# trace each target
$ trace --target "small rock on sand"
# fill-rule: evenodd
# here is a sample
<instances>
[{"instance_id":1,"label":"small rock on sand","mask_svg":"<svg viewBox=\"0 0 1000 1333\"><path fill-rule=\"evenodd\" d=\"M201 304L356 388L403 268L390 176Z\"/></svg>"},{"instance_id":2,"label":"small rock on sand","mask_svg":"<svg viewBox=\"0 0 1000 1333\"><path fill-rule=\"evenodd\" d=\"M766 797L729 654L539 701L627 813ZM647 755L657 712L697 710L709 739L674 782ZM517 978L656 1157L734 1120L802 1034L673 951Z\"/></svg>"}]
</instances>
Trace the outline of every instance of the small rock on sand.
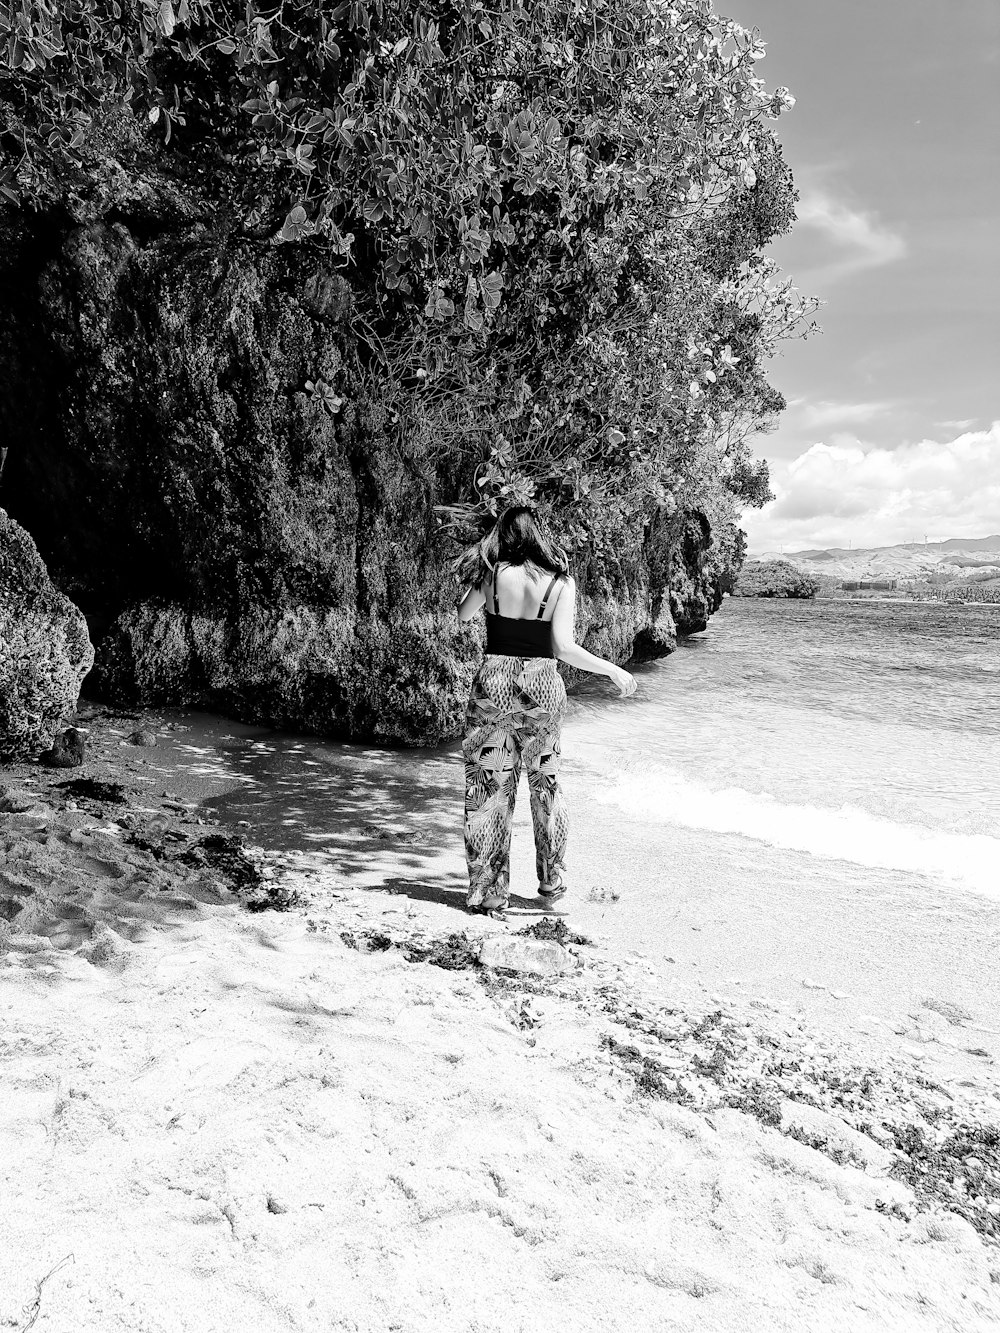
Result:
<instances>
[{"instance_id":1,"label":"small rock on sand","mask_svg":"<svg viewBox=\"0 0 1000 1333\"><path fill-rule=\"evenodd\" d=\"M128 743L135 746L148 747L154 747L157 743L157 736L150 730L141 728L132 732L128 738Z\"/></svg>"},{"instance_id":2,"label":"small rock on sand","mask_svg":"<svg viewBox=\"0 0 1000 1333\"><path fill-rule=\"evenodd\" d=\"M541 975L554 975L573 970L576 966L576 960L564 947L554 942L494 935L483 939L480 950L480 962L485 966Z\"/></svg>"}]
</instances>

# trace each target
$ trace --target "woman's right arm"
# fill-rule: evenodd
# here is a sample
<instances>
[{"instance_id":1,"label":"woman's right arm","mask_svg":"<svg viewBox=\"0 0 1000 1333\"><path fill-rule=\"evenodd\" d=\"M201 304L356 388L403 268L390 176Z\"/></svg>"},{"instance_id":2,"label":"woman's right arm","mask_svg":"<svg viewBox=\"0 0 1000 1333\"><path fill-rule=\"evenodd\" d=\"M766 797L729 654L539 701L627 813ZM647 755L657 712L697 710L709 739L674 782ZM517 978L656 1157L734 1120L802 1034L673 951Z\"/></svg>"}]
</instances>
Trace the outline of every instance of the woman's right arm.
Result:
<instances>
[{"instance_id":1,"label":"woman's right arm","mask_svg":"<svg viewBox=\"0 0 1000 1333\"><path fill-rule=\"evenodd\" d=\"M464 623L470 620L484 607L486 600L485 585L468 589L457 605L457 613L459 622Z\"/></svg>"},{"instance_id":2,"label":"woman's right arm","mask_svg":"<svg viewBox=\"0 0 1000 1333\"><path fill-rule=\"evenodd\" d=\"M576 589L574 578L567 576L565 588L558 599L552 619L553 648L557 658L571 666L606 676L617 686L622 696L627 697L636 692L637 684L631 674L615 664L589 652L575 642L575 611Z\"/></svg>"}]
</instances>

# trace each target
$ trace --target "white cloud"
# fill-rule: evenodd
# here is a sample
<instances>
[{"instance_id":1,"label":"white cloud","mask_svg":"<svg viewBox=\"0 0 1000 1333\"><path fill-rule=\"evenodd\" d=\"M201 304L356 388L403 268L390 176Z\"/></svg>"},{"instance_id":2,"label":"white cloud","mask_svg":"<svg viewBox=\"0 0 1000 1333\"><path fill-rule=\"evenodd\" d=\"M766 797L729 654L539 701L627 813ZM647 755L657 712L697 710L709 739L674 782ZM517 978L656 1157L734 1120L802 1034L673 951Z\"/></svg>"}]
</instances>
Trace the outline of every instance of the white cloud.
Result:
<instances>
[{"instance_id":1,"label":"white cloud","mask_svg":"<svg viewBox=\"0 0 1000 1333\"><path fill-rule=\"evenodd\" d=\"M812 282L830 283L840 278L902 259L908 250L903 238L882 224L873 213L855 209L836 199L827 190L807 189L797 208L798 227L816 229L839 253L833 260L809 276Z\"/></svg>"},{"instance_id":2,"label":"white cloud","mask_svg":"<svg viewBox=\"0 0 1000 1333\"><path fill-rule=\"evenodd\" d=\"M941 428L947 430L952 430L965 431L977 423L975 418L966 418L968 419L946 420L935 423Z\"/></svg>"},{"instance_id":3,"label":"white cloud","mask_svg":"<svg viewBox=\"0 0 1000 1333\"><path fill-rule=\"evenodd\" d=\"M891 449L867 445L850 434L833 435L829 442L815 444L793 460L773 466L772 485L777 500L760 512L749 511L743 516L752 551L838 546L877 546L933 538L992 535L1000 532L1000 424L998 420L987 430L967 432L948 442L925 440Z\"/></svg>"},{"instance_id":4,"label":"white cloud","mask_svg":"<svg viewBox=\"0 0 1000 1333\"><path fill-rule=\"evenodd\" d=\"M797 403L798 412L794 422L808 428L813 428L835 424L846 425L857 425L867 423L889 412L895 406L891 401L871 402L838 402L826 400L810 403L800 399ZM789 404L789 416L792 416L792 404Z\"/></svg>"}]
</instances>

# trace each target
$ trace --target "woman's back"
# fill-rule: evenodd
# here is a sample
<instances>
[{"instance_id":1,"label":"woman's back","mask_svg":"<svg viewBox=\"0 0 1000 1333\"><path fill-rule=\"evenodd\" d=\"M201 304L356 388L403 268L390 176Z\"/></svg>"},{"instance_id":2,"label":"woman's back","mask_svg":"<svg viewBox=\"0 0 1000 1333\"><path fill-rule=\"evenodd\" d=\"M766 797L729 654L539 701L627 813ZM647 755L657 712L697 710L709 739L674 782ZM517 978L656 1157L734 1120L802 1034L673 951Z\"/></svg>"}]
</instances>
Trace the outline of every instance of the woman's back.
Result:
<instances>
[{"instance_id":1,"label":"woman's back","mask_svg":"<svg viewBox=\"0 0 1000 1333\"><path fill-rule=\"evenodd\" d=\"M488 586L486 609L488 613L514 619L534 620L539 618L539 609L542 621L550 621L556 604L555 589L551 586L557 575L530 565L511 565L500 561Z\"/></svg>"},{"instance_id":2,"label":"woman's back","mask_svg":"<svg viewBox=\"0 0 1000 1333\"><path fill-rule=\"evenodd\" d=\"M498 561L488 587L483 589L487 614L486 653L490 654L531 658L551 658L555 656L552 634L552 615L561 587L556 588L560 576L526 565L506 565Z\"/></svg>"}]
</instances>

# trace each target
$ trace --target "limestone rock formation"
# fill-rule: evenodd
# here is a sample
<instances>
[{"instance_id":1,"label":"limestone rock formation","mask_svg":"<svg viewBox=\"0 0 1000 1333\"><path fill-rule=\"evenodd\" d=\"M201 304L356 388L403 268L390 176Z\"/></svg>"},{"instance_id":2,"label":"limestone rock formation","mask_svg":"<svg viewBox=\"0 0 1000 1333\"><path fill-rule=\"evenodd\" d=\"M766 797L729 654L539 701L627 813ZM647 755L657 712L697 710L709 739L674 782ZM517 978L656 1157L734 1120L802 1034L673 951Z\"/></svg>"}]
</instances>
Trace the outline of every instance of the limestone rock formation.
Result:
<instances>
[{"instance_id":1,"label":"limestone rock formation","mask_svg":"<svg viewBox=\"0 0 1000 1333\"><path fill-rule=\"evenodd\" d=\"M5 504L36 539L56 583L85 610L97 645L97 665L87 689L120 704L191 705L221 710L241 719L335 735L431 745L459 732L468 685L481 653L482 628L456 623L451 547L432 513L453 482L417 441L396 434L367 396L349 285L303 249L232 238L190 223L175 230L96 220L57 236L20 223L1 246L0 435L15 439L4 480ZM593 570L581 580L579 637L592 650L617 660L668 653L680 632L703 628L717 604L707 519L682 515L656 523L612 569Z\"/></svg>"},{"instance_id":2,"label":"limestone rock formation","mask_svg":"<svg viewBox=\"0 0 1000 1333\"><path fill-rule=\"evenodd\" d=\"M760 561L749 561L743 567L732 593L738 597L810 599L816 596L818 583L808 574L799 569L789 561L780 559Z\"/></svg>"},{"instance_id":3,"label":"limestone rock formation","mask_svg":"<svg viewBox=\"0 0 1000 1333\"><path fill-rule=\"evenodd\" d=\"M51 747L54 734L74 712L82 683L95 657L83 615L66 596L56 590L31 537L0 508L0 761L9 762L34 757Z\"/></svg>"},{"instance_id":4,"label":"limestone rock formation","mask_svg":"<svg viewBox=\"0 0 1000 1333\"><path fill-rule=\"evenodd\" d=\"M394 610L387 621L376 615L312 606L277 607L258 604L194 611L182 606L141 603L120 614L102 644L94 688L108 700L161 706L183 702L207 707L247 721L329 735L360 736L412 744L430 744L457 733L478 653L476 634L443 614L406 615Z\"/></svg>"},{"instance_id":5,"label":"limestone rock formation","mask_svg":"<svg viewBox=\"0 0 1000 1333\"><path fill-rule=\"evenodd\" d=\"M669 545L670 565L666 580L669 591L670 610L678 633L688 635L704 631L710 618L722 603L723 578L728 562L727 555L716 546L708 518L701 512L694 511L681 516Z\"/></svg>"}]
</instances>

